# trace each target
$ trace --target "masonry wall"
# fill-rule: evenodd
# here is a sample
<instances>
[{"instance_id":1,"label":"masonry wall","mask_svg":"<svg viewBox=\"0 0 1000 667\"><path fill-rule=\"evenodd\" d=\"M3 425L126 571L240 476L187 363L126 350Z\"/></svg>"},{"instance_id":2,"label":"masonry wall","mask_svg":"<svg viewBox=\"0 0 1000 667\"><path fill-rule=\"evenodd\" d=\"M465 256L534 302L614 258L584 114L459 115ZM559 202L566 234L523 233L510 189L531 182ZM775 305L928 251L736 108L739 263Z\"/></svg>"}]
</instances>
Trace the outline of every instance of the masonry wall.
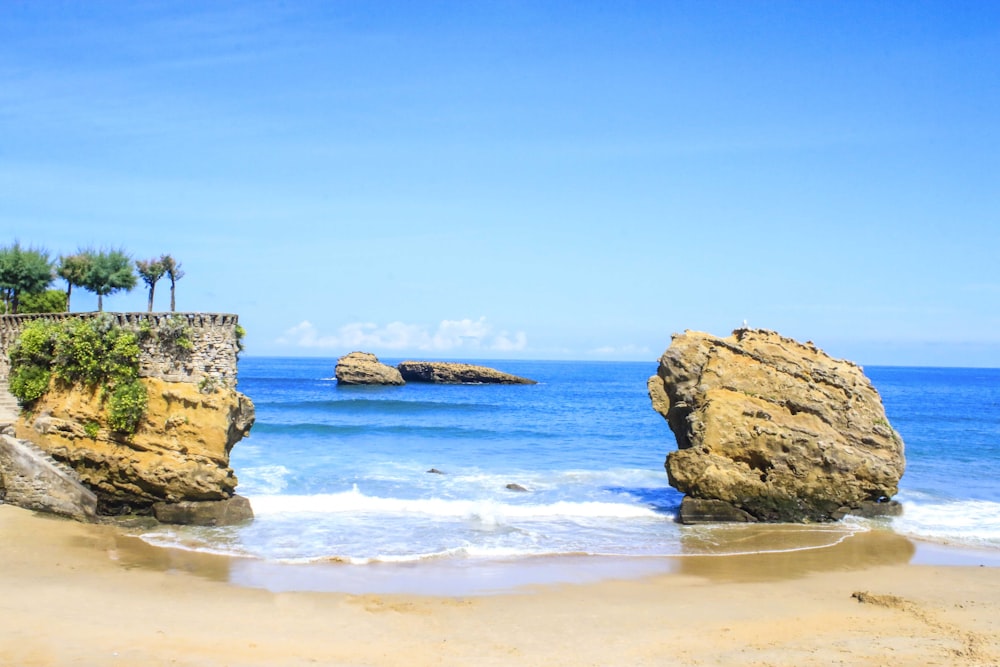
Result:
<instances>
[{"instance_id":1,"label":"masonry wall","mask_svg":"<svg viewBox=\"0 0 1000 667\"><path fill-rule=\"evenodd\" d=\"M0 382L6 384L9 372L9 353L26 323L36 320L61 321L74 318L110 317L116 325L139 331L148 326L150 335L141 338L140 375L144 377L154 377L173 382L211 382L232 387L236 386L239 343L237 333L238 317L233 314L201 313L142 313L62 313L15 315L0 315ZM168 332L175 331L182 326L192 349L182 349L166 341Z\"/></svg>"}]
</instances>

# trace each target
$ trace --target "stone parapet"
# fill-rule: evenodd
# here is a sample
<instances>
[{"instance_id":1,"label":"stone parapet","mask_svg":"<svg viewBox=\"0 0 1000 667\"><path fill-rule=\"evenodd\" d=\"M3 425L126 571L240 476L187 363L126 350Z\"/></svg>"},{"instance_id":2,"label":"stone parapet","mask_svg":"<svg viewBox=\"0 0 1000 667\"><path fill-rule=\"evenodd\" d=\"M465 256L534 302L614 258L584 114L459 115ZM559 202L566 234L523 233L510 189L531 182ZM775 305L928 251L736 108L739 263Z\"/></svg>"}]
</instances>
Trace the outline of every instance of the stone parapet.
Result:
<instances>
[{"instance_id":1,"label":"stone parapet","mask_svg":"<svg viewBox=\"0 0 1000 667\"><path fill-rule=\"evenodd\" d=\"M9 352L27 323L38 320L57 322L65 320L106 316L119 326L139 331L147 328L151 335L141 337L140 377L153 377L172 382L209 382L222 386L234 387L236 383L239 342L237 331L238 317L234 314L208 313L150 313L146 312L124 313L58 313L11 315L0 315L0 383L6 384L9 373ZM175 332L182 327L189 345L181 347L164 343L160 333Z\"/></svg>"}]
</instances>

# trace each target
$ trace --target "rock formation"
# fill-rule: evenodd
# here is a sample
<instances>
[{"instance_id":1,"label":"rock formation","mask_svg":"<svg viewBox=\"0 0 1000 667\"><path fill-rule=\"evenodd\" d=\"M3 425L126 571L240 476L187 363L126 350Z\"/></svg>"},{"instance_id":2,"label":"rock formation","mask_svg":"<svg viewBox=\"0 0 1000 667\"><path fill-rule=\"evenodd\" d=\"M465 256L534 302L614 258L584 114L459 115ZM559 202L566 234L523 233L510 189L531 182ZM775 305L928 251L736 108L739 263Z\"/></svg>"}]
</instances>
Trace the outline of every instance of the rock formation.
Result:
<instances>
[{"instance_id":1,"label":"rock formation","mask_svg":"<svg viewBox=\"0 0 1000 667\"><path fill-rule=\"evenodd\" d=\"M444 384L537 384L533 380L509 374L487 367L461 363L440 362L405 361L398 365L399 371L406 382L418 382Z\"/></svg>"},{"instance_id":2,"label":"rock formation","mask_svg":"<svg viewBox=\"0 0 1000 667\"><path fill-rule=\"evenodd\" d=\"M205 501L229 499L238 481L229 465L229 453L234 444L248 433L254 419L254 409L250 400L229 387L215 387L205 393L192 383L167 382L157 378L143 378L149 400L146 414L136 433L130 436L114 433L101 425L104 411L100 388L88 389L79 385L56 384L32 406L32 411L23 413L16 426L16 437L31 441L56 459L74 469L83 483L97 494L99 513L106 514L149 509L155 502Z\"/></svg>"},{"instance_id":3,"label":"rock formation","mask_svg":"<svg viewBox=\"0 0 1000 667\"><path fill-rule=\"evenodd\" d=\"M381 363L374 354L356 351L339 358L335 370L335 374L338 384L353 385L402 385L406 383L398 369Z\"/></svg>"},{"instance_id":4,"label":"rock formation","mask_svg":"<svg viewBox=\"0 0 1000 667\"><path fill-rule=\"evenodd\" d=\"M233 494L237 481L228 461L231 447L248 433L255 419L252 401L235 390L243 330L235 315L212 313L51 313L0 316L0 421L14 417L0 452L0 490L6 485L10 502L80 518L131 513L155 514L165 521L193 521L213 525L252 517L247 501ZM8 388L18 396L24 408L11 409L6 392Z\"/></svg>"},{"instance_id":5,"label":"rock formation","mask_svg":"<svg viewBox=\"0 0 1000 667\"><path fill-rule=\"evenodd\" d=\"M846 513L898 514L899 504L888 501L896 492L904 469L903 442L887 421L880 397L858 365L829 357L811 343L802 344L767 330L739 329L725 339L694 331L674 336L647 388L654 407L668 422L679 447L667 456L666 468L670 484L686 495L680 517L685 522L725 520L766 521L827 521L842 518Z\"/></svg>"}]
</instances>

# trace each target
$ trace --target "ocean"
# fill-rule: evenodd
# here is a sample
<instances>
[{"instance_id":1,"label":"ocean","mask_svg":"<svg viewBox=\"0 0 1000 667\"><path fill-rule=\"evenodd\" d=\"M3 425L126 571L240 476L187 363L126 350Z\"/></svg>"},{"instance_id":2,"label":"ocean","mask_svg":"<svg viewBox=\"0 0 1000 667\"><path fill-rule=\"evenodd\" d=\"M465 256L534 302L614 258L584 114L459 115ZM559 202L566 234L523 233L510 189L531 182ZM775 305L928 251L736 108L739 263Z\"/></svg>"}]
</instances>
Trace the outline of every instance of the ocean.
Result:
<instances>
[{"instance_id":1,"label":"ocean","mask_svg":"<svg viewBox=\"0 0 1000 667\"><path fill-rule=\"evenodd\" d=\"M674 519L682 496L668 486L663 464L666 454L677 446L665 421L651 409L645 384L657 363L521 361L475 361L539 381L536 385L408 385L401 387L339 387L333 377L336 359L246 357L240 361L239 389L254 401L258 416L250 437L235 445L230 461L239 479L238 492L250 498L257 518L246 526L218 528L160 528L141 535L148 543L235 556L262 563L337 563L371 568L386 563L456 565L537 561L534 557L605 557L652 560L696 554L724 555L771 549L813 549L837 543L859 531L890 530L914 540L1000 552L1000 386L1000 369L868 367L865 371L882 396L889 419L906 443L907 468L898 497L905 507L903 517L787 528L789 539L754 540L759 527L681 526Z\"/></svg>"}]
</instances>

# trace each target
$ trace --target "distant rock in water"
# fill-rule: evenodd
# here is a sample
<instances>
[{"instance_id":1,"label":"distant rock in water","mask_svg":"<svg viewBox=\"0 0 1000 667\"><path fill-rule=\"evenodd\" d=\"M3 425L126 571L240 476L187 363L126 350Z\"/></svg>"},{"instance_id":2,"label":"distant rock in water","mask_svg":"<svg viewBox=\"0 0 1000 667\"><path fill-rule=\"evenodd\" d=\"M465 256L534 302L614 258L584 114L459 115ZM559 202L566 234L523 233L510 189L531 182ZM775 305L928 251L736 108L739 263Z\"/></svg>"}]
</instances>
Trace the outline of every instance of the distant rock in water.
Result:
<instances>
[{"instance_id":1,"label":"distant rock in water","mask_svg":"<svg viewBox=\"0 0 1000 667\"><path fill-rule=\"evenodd\" d=\"M443 362L405 361L398 365L398 369L404 380L408 382L417 382L447 384L537 384L533 380L509 374L487 367L461 363Z\"/></svg>"},{"instance_id":2,"label":"distant rock in water","mask_svg":"<svg viewBox=\"0 0 1000 667\"><path fill-rule=\"evenodd\" d=\"M859 366L847 361L833 359L810 343L802 344L771 331L741 328L725 339L694 331L674 336L647 388L654 408L667 420L679 447L667 456L666 468L670 485L686 494L680 520L689 523L718 520L788 522L840 520L847 513L870 515L899 513L900 504L889 500L896 492L905 467L903 442L887 421L880 397Z\"/></svg>"},{"instance_id":3,"label":"distant rock in water","mask_svg":"<svg viewBox=\"0 0 1000 667\"><path fill-rule=\"evenodd\" d=\"M356 351L339 358L335 371L335 376L339 384L352 385L403 385L405 382L399 371L394 367L381 363L374 354Z\"/></svg>"},{"instance_id":4,"label":"distant rock in water","mask_svg":"<svg viewBox=\"0 0 1000 667\"><path fill-rule=\"evenodd\" d=\"M440 470L436 468L430 468L430 469L426 471L426 473L443 475L444 473Z\"/></svg>"},{"instance_id":5,"label":"distant rock in water","mask_svg":"<svg viewBox=\"0 0 1000 667\"><path fill-rule=\"evenodd\" d=\"M505 488L508 490L516 492L527 492L528 489L519 484L515 483L508 483Z\"/></svg>"}]
</instances>

